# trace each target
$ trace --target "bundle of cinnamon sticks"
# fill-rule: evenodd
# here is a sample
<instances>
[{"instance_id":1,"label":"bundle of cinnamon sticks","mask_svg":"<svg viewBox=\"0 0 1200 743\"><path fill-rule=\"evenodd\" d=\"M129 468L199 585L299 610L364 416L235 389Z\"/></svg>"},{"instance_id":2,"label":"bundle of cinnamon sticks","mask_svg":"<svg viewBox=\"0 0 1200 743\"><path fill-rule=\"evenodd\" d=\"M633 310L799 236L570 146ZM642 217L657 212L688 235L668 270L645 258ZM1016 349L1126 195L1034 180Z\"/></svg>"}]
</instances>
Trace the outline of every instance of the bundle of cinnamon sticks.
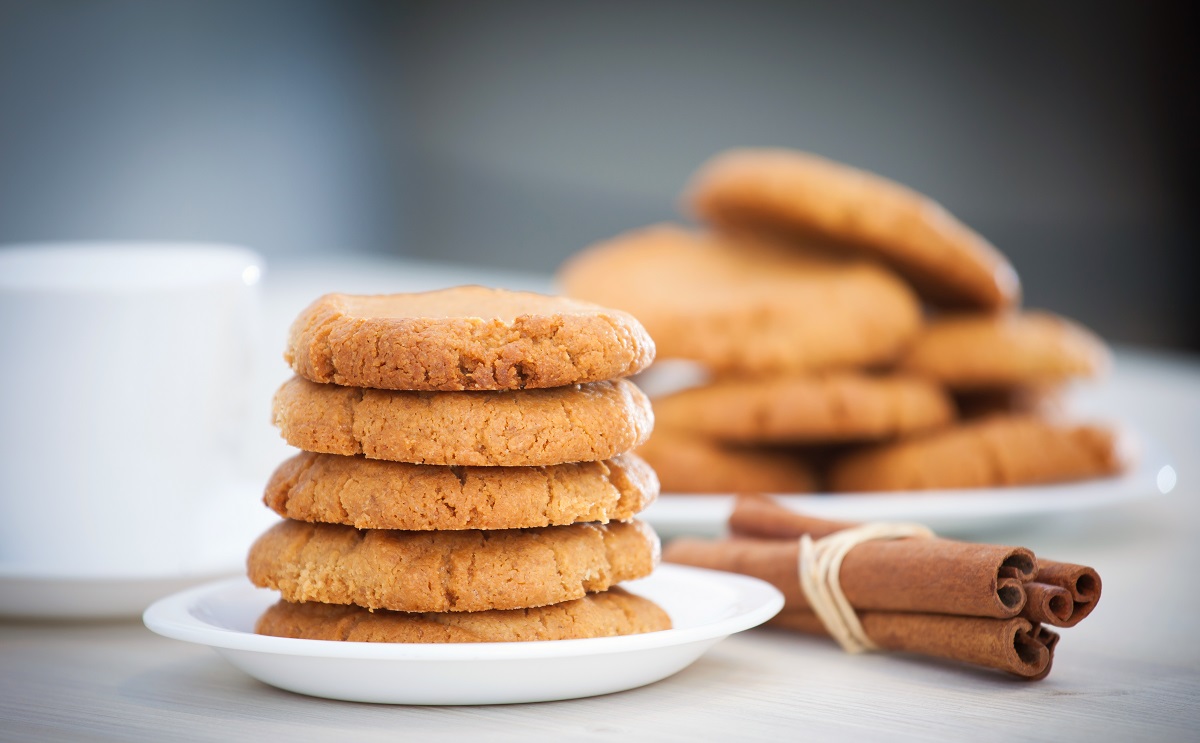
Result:
<instances>
[{"instance_id":1,"label":"bundle of cinnamon sticks","mask_svg":"<svg viewBox=\"0 0 1200 743\"><path fill-rule=\"evenodd\" d=\"M1090 567L1038 559L1029 549L968 543L934 537L868 541L849 549L839 570L840 587L858 617L867 638L880 649L924 654L999 669L1033 681L1045 677L1050 670L1058 634L1046 627L1072 627L1093 611L1102 590L1099 575ZM784 592L786 606L769 624L815 634L830 634L800 586L799 569L800 538L807 534L814 541L857 524L817 519L793 512L764 495L739 496L729 522L731 537L721 540L676 539L667 546L663 557L667 561L746 574L766 580Z\"/></svg>"}]
</instances>

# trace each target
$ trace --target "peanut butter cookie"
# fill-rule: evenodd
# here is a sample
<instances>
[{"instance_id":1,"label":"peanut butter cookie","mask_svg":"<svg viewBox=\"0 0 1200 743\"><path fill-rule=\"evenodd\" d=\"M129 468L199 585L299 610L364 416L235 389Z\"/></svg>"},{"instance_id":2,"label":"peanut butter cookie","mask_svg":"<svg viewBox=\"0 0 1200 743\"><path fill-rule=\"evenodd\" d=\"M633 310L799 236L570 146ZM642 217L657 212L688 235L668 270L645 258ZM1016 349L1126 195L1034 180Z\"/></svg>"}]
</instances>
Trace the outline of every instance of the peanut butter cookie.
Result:
<instances>
[{"instance_id":1,"label":"peanut butter cookie","mask_svg":"<svg viewBox=\"0 0 1200 743\"><path fill-rule=\"evenodd\" d=\"M277 602L258 620L255 631L259 634L292 638L362 642L423 643L508 642L574 639L636 634L671 629L671 621L666 612L649 600L615 587L604 592L565 602L535 608L468 612L415 613L380 610L372 611L355 606L326 604L313 602L301 603Z\"/></svg>"},{"instance_id":2,"label":"peanut butter cookie","mask_svg":"<svg viewBox=\"0 0 1200 743\"><path fill-rule=\"evenodd\" d=\"M818 376L792 376L757 379L723 379L653 400L659 429L676 429L728 442L809 444L877 440L933 429L949 424L955 417L953 401L939 385L918 377L897 375L873 376L849 371Z\"/></svg>"},{"instance_id":3,"label":"peanut butter cookie","mask_svg":"<svg viewBox=\"0 0 1200 743\"><path fill-rule=\"evenodd\" d=\"M633 454L624 454L607 461L562 464L542 467L460 467L410 464L336 455L304 452L282 463L267 484L263 502L284 517L305 521L348 524L359 528L421 530L509 529L628 519L646 508L657 496L660 484L650 466Z\"/></svg>"},{"instance_id":4,"label":"peanut butter cookie","mask_svg":"<svg viewBox=\"0 0 1200 743\"><path fill-rule=\"evenodd\" d=\"M274 421L288 443L307 451L346 455L364 454L368 458L424 464L486 466L537 466L609 459L644 442L654 423L648 400L633 383L622 379L556 388L509 391L431 392L380 390L315 383L296 376L281 386L274 398Z\"/></svg>"},{"instance_id":5,"label":"peanut butter cookie","mask_svg":"<svg viewBox=\"0 0 1200 743\"><path fill-rule=\"evenodd\" d=\"M367 296L328 294L305 309L292 325L285 357L296 373L312 381L350 386L405 390L498 390L554 387L610 379L635 373L654 360L654 344L637 320L626 313L560 297L471 286L422 293Z\"/></svg>"},{"instance_id":6,"label":"peanut butter cookie","mask_svg":"<svg viewBox=\"0 0 1200 743\"><path fill-rule=\"evenodd\" d=\"M1111 429L1102 426L1061 424L1031 416L997 415L912 439L872 447L847 455L834 463L827 476L832 491L849 492L993 487L1079 480L1116 474L1127 468L1131 455L1129 441Z\"/></svg>"},{"instance_id":7,"label":"peanut butter cookie","mask_svg":"<svg viewBox=\"0 0 1200 743\"><path fill-rule=\"evenodd\" d=\"M256 585L279 590L284 600L295 602L311 601L413 612L475 611L535 607L576 599L649 574L658 562L661 547L652 529L638 521L546 527L537 529L438 531L358 530L348 526L285 520L265 532L252 546L247 561L249 579Z\"/></svg>"},{"instance_id":8,"label":"peanut butter cookie","mask_svg":"<svg viewBox=\"0 0 1200 743\"><path fill-rule=\"evenodd\" d=\"M725 227L759 229L800 236L802 240L823 239L834 249L846 247L883 259L912 281L925 298L937 304L992 309L1015 305L1021 296L1017 274L1007 259L984 239L952 216L933 200L888 179L813 155L784 149L736 149L718 155L701 167L685 191L684 201L689 210L713 224Z\"/></svg>"},{"instance_id":9,"label":"peanut butter cookie","mask_svg":"<svg viewBox=\"0 0 1200 743\"><path fill-rule=\"evenodd\" d=\"M867 366L893 361L916 332L920 323L920 306L909 287L889 271L869 261L815 255L759 238L701 233L670 225L658 225L629 233L588 248L565 263L557 276L567 294L629 311L640 320L655 339L660 358L693 359L720 373L769 374Z\"/></svg>"},{"instance_id":10,"label":"peanut butter cookie","mask_svg":"<svg viewBox=\"0 0 1200 743\"><path fill-rule=\"evenodd\" d=\"M1097 376L1108 368L1111 358L1105 344L1088 330L1064 318L1045 312L1023 312L1014 314L946 316L933 321L921 331L900 363L902 368L938 381L955 390L972 390L1017 387L1051 387L1074 378Z\"/></svg>"}]
</instances>

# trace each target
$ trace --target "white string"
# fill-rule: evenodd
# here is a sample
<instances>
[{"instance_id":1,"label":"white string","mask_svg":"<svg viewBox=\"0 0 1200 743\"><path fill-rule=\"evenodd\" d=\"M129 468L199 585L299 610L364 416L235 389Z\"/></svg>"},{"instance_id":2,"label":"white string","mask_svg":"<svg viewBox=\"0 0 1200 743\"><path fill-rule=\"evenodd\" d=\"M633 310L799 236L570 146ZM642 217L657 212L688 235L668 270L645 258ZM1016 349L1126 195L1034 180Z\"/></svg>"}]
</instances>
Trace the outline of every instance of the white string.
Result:
<instances>
[{"instance_id":1,"label":"white string","mask_svg":"<svg viewBox=\"0 0 1200 743\"><path fill-rule=\"evenodd\" d=\"M877 522L865 524L833 533L814 541L809 535L803 535L800 540L798 567L801 587L812 609L828 631L847 652L858 653L879 648L867 636L855 611L846 598L840 584L840 569L846 554L855 547L867 541L915 537L927 538L935 536L933 532L922 524Z\"/></svg>"}]
</instances>

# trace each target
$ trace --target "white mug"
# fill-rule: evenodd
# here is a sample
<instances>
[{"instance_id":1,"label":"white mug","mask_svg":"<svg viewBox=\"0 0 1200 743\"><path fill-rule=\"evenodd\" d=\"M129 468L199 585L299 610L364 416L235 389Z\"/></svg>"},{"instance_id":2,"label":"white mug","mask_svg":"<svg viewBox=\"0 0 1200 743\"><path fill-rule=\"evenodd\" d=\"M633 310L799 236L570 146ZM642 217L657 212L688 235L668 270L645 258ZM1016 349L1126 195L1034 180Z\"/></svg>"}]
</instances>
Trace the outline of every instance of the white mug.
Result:
<instances>
[{"instance_id":1,"label":"white mug","mask_svg":"<svg viewBox=\"0 0 1200 743\"><path fill-rule=\"evenodd\" d=\"M62 243L0 247L0 350L5 355L0 381L0 569L50 577L159 577L189 573L211 535L202 528L222 506L225 491L239 476L252 384L258 318L257 286L263 260L251 250L232 246L182 243Z\"/></svg>"}]
</instances>

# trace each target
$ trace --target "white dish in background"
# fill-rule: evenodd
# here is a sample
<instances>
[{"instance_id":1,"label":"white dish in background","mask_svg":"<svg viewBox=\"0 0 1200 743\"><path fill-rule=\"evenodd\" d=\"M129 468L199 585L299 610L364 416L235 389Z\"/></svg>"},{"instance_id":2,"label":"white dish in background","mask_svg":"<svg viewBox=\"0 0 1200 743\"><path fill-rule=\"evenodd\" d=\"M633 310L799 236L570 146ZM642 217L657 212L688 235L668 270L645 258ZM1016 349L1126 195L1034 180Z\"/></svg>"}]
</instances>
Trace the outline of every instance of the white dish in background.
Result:
<instances>
[{"instance_id":1,"label":"white dish in background","mask_svg":"<svg viewBox=\"0 0 1200 743\"><path fill-rule=\"evenodd\" d=\"M211 494L208 511L186 524L173 525L177 538L189 545L186 556L146 554L141 571L116 571L105 565L52 570L19 563L0 563L0 617L72 620L101 620L138 617L158 598L216 578L245 574L245 557L253 541L280 517L261 503L262 485L250 482L239 482L221 492ZM81 549L79 554L67 556L80 566L87 566L87 554Z\"/></svg>"},{"instance_id":2,"label":"white dish in background","mask_svg":"<svg viewBox=\"0 0 1200 743\"><path fill-rule=\"evenodd\" d=\"M976 534L1036 517L1083 511L1168 494L1175 487L1176 473L1164 452L1141 438L1143 448L1139 464L1131 471L1118 477L1050 485L931 491L900 491L888 493L776 495L777 499L788 508L821 518L852 521L917 521L945 535ZM702 495L664 494L638 517L649 522L663 538L686 535L715 536L723 533L735 499L733 495Z\"/></svg>"},{"instance_id":3,"label":"white dish in background","mask_svg":"<svg viewBox=\"0 0 1200 743\"><path fill-rule=\"evenodd\" d=\"M433 705L491 704L548 701L599 695L638 687L666 678L694 662L704 651L728 635L759 625L775 615L783 605L783 597L772 585L746 576L675 565L662 565L649 577L621 585L659 604L672 617L672 630L620 637L534 642L430 644L402 644L320 641L254 635L254 621L279 597L275 592L255 588L245 579L226 580L194 588L158 601L145 612L144 622L153 632L176 639L211 646L237 667L267 684L306 695L361 702Z\"/></svg>"}]
</instances>

